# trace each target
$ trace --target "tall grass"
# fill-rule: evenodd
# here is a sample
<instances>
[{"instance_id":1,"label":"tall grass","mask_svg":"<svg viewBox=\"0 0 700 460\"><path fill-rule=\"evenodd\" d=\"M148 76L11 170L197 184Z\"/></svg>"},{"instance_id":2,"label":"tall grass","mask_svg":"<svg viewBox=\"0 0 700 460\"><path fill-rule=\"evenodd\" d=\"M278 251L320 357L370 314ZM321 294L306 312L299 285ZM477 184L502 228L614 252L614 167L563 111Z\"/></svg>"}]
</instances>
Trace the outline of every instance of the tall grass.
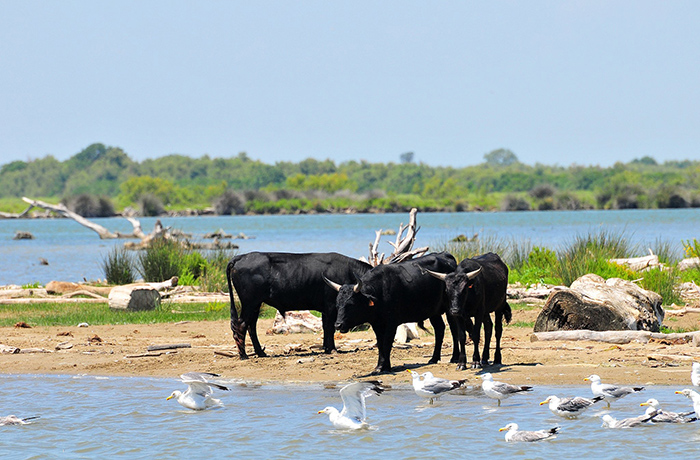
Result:
<instances>
[{"instance_id":1,"label":"tall grass","mask_svg":"<svg viewBox=\"0 0 700 460\"><path fill-rule=\"evenodd\" d=\"M122 246L117 245L113 247L102 261L102 267L105 274L105 278L108 284L119 285L133 283L135 279L134 261L131 252Z\"/></svg>"}]
</instances>

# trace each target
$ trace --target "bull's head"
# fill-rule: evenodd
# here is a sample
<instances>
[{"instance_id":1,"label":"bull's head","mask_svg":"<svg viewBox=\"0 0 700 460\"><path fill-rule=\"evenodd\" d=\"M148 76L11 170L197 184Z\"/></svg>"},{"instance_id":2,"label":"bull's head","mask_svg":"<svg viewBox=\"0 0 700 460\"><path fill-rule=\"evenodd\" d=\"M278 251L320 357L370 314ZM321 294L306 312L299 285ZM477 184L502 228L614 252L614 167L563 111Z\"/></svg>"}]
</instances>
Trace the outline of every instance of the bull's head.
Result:
<instances>
[{"instance_id":1,"label":"bull's head","mask_svg":"<svg viewBox=\"0 0 700 460\"><path fill-rule=\"evenodd\" d=\"M467 312L463 310L472 289L473 289L474 281L481 271L480 267L468 272L458 269L451 273L441 273L425 269L426 272L432 276L445 282L446 290L449 300L449 314L456 316L466 316Z\"/></svg>"},{"instance_id":2,"label":"bull's head","mask_svg":"<svg viewBox=\"0 0 700 460\"><path fill-rule=\"evenodd\" d=\"M351 328L367 322L371 321L374 302L370 296L362 293L362 283L358 278L358 283L341 285L328 279L324 275L324 280L327 284L338 292L336 300L337 316L335 324L335 328L341 332L346 333Z\"/></svg>"}]
</instances>

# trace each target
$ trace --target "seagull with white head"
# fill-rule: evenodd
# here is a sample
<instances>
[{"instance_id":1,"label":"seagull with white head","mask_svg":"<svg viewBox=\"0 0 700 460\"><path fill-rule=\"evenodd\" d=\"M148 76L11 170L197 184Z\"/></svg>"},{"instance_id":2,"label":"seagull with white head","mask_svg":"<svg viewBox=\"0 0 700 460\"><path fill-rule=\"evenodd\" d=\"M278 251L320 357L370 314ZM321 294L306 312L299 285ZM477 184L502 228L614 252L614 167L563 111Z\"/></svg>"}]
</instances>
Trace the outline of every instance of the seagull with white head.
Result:
<instances>
[{"instance_id":1,"label":"seagull with white head","mask_svg":"<svg viewBox=\"0 0 700 460\"><path fill-rule=\"evenodd\" d=\"M432 404L435 399L445 394L461 387L467 381L466 379L458 380L451 380L439 377L435 377L431 372L427 372L420 374L411 370L406 371L412 375L412 384L415 392L418 396L429 399L429 403Z\"/></svg>"},{"instance_id":2,"label":"seagull with white head","mask_svg":"<svg viewBox=\"0 0 700 460\"><path fill-rule=\"evenodd\" d=\"M540 403L540 405L548 404L549 409L556 415L567 418L575 418L583 412L583 411L597 402L604 399L602 396L597 396L591 399L582 397L559 398L553 394Z\"/></svg>"},{"instance_id":3,"label":"seagull with white head","mask_svg":"<svg viewBox=\"0 0 700 460\"><path fill-rule=\"evenodd\" d=\"M366 408L365 399L373 393L379 395L385 390L377 382L369 381L351 383L344 386L340 391L341 398L343 402L343 407L340 412L334 407L329 406L317 412L328 414L330 420L334 427L338 429L355 430L369 428L366 418Z\"/></svg>"},{"instance_id":4,"label":"seagull with white head","mask_svg":"<svg viewBox=\"0 0 700 460\"><path fill-rule=\"evenodd\" d=\"M482 389L487 396L493 399L497 399L499 407L501 404L501 400L509 397L515 394L533 390L531 386L521 385L514 385L498 381L494 381L492 375L489 373L485 373L481 375L482 381Z\"/></svg>"},{"instance_id":5,"label":"seagull with white head","mask_svg":"<svg viewBox=\"0 0 700 460\"><path fill-rule=\"evenodd\" d=\"M213 393L214 388L226 391L230 389L223 385L210 381L211 378L221 377L219 374L207 373L191 372L180 375L181 381L188 385L187 391L182 392L178 390L174 391L165 399L168 400L175 398L179 404L186 408L194 410L203 410L208 408L222 405L220 400L211 397Z\"/></svg>"},{"instance_id":6,"label":"seagull with white head","mask_svg":"<svg viewBox=\"0 0 700 460\"><path fill-rule=\"evenodd\" d=\"M684 389L684 390L674 392L677 394L682 394L691 399L695 413L697 418L700 419L700 394L692 389Z\"/></svg>"},{"instance_id":7,"label":"seagull with white head","mask_svg":"<svg viewBox=\"0 0 700 460\"><path fill-rule=\"evenodd\" d=\"M560 429L558 426L550 429L531 431L520 431L517 423L509 423L504 427L499 429L499 431L507 431L505 435L505 440L508 442L535 442L554 438Z\"/></svg>"},{"instance_id":8,"label":"seagull with white head","mask_svg":"<svg viewBox=\"0 0 700 460\"><path fill-rule=\"evenodd\" d=\"M594 396L603 396L603 397L610 408L610 403L630 394L644 390L644 387L635 387L621 386L601 383L601 379L598 375L594 374L583 379L591 382L591 390Z\"/></svg>"},{"instance_id":9,"label":"seagull with white head","mask_svg":"<svg viewBox=\"0 0 700 460\"><path fill-rule=\"evenodd\" d=\"M696 417L688 418L690 416L694 415L694 411L678 413L662 410L657 399L652 398L642 403L639 406L648 406L644 415L649 415L656 411L656 413L650 421L654 423L688 423L696 420Z\"/></svg>"}]
</instances>

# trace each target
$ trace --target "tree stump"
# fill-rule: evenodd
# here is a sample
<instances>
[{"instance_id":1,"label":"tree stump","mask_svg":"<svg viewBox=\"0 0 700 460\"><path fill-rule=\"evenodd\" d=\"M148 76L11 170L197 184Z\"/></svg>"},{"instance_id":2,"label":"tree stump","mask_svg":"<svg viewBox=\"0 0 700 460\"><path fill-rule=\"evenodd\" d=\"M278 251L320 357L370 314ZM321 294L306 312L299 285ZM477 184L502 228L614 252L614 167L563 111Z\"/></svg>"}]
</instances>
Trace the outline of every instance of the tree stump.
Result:
<instances>
[{"instance_id":1,"label":"tree stump","mask_svg":"<svg viewBox=\"0 0 700 460\"><path fill-rule=\"evenodd\" d=\"M134 311L153 310L160 305L161 299L160 293L153 287L145 285L137 286L117 286L111 289L108 300L109 306L112 309L117 310Z\"/></svg>"},{"instance_id":2,"label":"tree stump","mask_svg":"<svg viewBox=\"0 0 700 460\"><path fill-rule=\"evenodd\" d=\"M596 331L644 330L658 332L663 321L664 315L661 296L654 292L645 290L631 282L615 278L606 280L596 274L588 274L574 281L569 288L559 288L551 293L535 323L534 332L586 329Z\"/></svg>"}]
</instances>

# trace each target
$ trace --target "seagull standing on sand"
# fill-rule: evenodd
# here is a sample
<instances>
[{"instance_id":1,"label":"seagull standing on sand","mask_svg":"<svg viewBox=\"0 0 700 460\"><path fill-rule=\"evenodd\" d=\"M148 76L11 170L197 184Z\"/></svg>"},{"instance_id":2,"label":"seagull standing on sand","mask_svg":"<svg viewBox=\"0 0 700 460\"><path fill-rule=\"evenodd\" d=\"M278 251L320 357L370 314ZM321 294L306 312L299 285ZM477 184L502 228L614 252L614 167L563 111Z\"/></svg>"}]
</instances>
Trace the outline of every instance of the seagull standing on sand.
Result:
<instances>
[{"instance_id":1,"label":"seagull standing on sand","mask_svg":"<svg viewBox=\"0 0 700 460\"><path fill-rule=\"evenodd\" d=\"M597 402L604 399L603 396L597 396L591 399L582 397L562 398L552 395L540 403L540 405L548 404L549 409L555 414L567 418L574 418L581 414L586 409Z\"/></svg>"},{"instance_id":2,"label":"seagull standing on sand","mask_svg":"<svg viewBox=\"0 0 700 460\"><path fill-rule=\"evenodd\" d=\"M434 376L430 371L419 375L416 371L408 370L406 371L412 375L412 382L415 393L421 397L428 398L431 405L435 399L436 399L442 395L453 390L461 387L467 380L451 380Z\"/></svg>"},{"instance_id":3,"label":"seagull standing on sand","mask_svg":"<svg viewBox=\"0 0 700 460\"><path fill-rule=\"evenodd\" d=\"M504 427L499 429L499 431L508 431L505 435L505 440L508 442L534 442L554 438L560 428L558 426L547 430L529 431L519 431L517 423L510 423Z\"/></svg>"},{"instance_id":4,"label":"seagull standing on sand","mask_svg":"<svg viewBox=\"0 0 700 460\"><path fill-rule=\"evenodd\" d=\"M677 394L682 394L691 399L695 413L697 418L700 419L700 394L694 390L688 389L683 390L674 392Z\"/></svg>"},{"instance_id":5,"label":"seagull standing on sand","mask_svg":"<svg viewBox=\"0 0 700 460\"><path fill-rule=\"evenodd\" d=\"M652 398L643 403L639 406L648 406L644 415L649 415L656 410L656 413L650 421L654 423L685 423L695 421L696 417L690 418L685 418L689 416L694 415L694 411L678 413L662 410L658 401L658 400Z\"/></svg>"},{"instance_id":6,"label":"seagull standing on sand","mask_svg":"<svg viewBox=\"0 0 700 460\"><path fill-rule=\"evenodd\" d=\"M373 393L379 395L385 390L376 382L367 381L351 383L345 386L339 391L343 402L343 408L340 412L335 408L330 406L318 411L318 414L324 413L328 414L330 420L334 427L338 429L347 429L354 430L368 428L369 426L366 421L366 407L365 398Z\"/></svg>"},{"instance_id":7,"label":"seagull standing on sand","mask_svg":"<svg viewBox=\"0 0 700 460\"><path fill-rule=\"evenodd\" d=\"M532 390L532 386L518 385L512 385L507 383L495 381L490 373L485 373L480 376L483 380L482 385L482 389L488 397L498 400L498 406L501 406L501 400L509 397L514 394Z\"/></svg>"},{"instance_id":8,"label":"seagull standing on sand","mask_svg":"<svg viewBox=\"0 0 700 460\"><path fill-rule=\"evenodd\" d=\"M220 374L191 372L180 375L182 382L188 385L188 389L184 392L178 391L173 391L171 395L166 398L166 401L177 397L177 402L184 407L193 410L203 410L215 406L222 406L221 401L211 397L214 388L226 391L229 391L228 387L212 382L208 379L219 377Z\"/></svg>"},{"instance_id":9,"label":"seagull standing on sand","mask_svg":"<svg viewBox=\"0 0 700 460\"><path fill-rule=\"evenodd\" d=\"M645 424L655 417L658 413L655 409L637 417L626 418L621 420L617 420L611 416L607 414L602 416L603 423L602 427L613 428L628 428L638 426Z\"/></svg>"},{"instance_id":10,"label":"seagull standing on sand","mask_svg":"<svg viewBox=\"0 0 700 460\"><path fill-rule=\"evenodd\" d=\"M692 385L699 389L700 389L700 363L696 362L692 363L691 378Z\"/></svg>"},{"instance_id":11,"label":"seagull standing on sand","mask_svg":"<svg viewBox=\"0 0 700 460\"><path fill-rule=\"evenodd\" d=\"M643 387L627 387L601 383L601 378L597 375L593 374L583 380L591 382L591 390L594 396L603 396L609 407L611 402L621 398L629 394L641 391L645 388Z\"/></svg>"},{"instance_id":12,"label":"seagull standing on sand","mask_svg":"<svg viewBox=\"0 0 700 460\"><path fill-rule=\"evenodd\" d=\"M37 419L39 418L39 416L35 416L20 418L14 415L7 415L9 416L0 417L0 426L13 425L25 425L31 423L30 420Z\"/></svg>"}]
</instances>

